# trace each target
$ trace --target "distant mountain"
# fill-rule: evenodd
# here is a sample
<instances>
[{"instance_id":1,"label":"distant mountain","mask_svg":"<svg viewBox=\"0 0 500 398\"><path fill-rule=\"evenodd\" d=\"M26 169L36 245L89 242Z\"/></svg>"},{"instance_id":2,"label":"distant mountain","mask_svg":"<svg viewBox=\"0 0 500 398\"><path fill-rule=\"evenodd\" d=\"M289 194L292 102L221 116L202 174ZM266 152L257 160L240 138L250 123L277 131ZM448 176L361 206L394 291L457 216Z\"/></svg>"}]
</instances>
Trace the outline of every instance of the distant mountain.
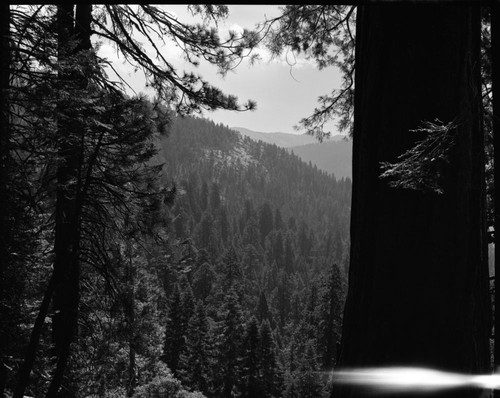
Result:
<instances>
[{"instance_id":1,"label":"distant mountain","mask_svg":"<svg viewBox=\"0 0 500 398\"><path fill-rule=\"evenodd\" d=\"M337 140L320 143L319 142L294 147L286 148L306 162L311 162L311 164L315 165L320 169L333 175L337 178L352 178L352 140Z\"/></svg>"},{"instance_id":2,"label":"distant mountain","mask_svg":"<svg viewBox=\"0 0 500 398\"><path fill-rule=\"evenodd\" d=\"M261 141L265 143L274 144L280 147L286 148L304 145L314 143L318 141L315 138L309 135L301 134L293 134L278 132L266 133L253 131L245 128L239 127L232 127L231 129L236 131L245 136L256 141Z\"/></svg>"},{"instance_id":3,"label":"distant mountain","mask_svg":"<svg viewBox=\"0 0 500 398\"><path fill-rule=\"evenodd\" d=\"M352 174L352 142L348 140L344 140L342 135L336 135L321 143L314 137L304 134L299 135L279 132L270 133L258 132L241 127L232 127L231 129L238 132L243 136L253 140L275 145L279 147L285 148L294 153L307 163L310 162L321 170L325 171L333 175L337 178L351 178Z\"/></svg>"}]
</instances>

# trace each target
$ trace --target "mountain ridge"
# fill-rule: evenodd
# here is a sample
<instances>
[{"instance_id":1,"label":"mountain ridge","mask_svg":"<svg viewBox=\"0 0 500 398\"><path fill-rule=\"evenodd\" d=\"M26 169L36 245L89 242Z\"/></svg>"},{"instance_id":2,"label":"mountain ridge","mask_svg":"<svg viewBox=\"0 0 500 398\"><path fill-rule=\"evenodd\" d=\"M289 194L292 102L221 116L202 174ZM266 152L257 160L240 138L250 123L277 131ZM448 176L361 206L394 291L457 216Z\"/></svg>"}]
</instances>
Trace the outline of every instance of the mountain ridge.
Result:
<instances>
[{"instance_id":1,"label":"mountain ridge","mask_svg":"<svg viewBox=\"0 0 500 398\"><path fill-rule=\"evenodd\" d=\"M288 151L292 152L305 162L310 162L321 170L333 175L337 178L348 178L352 179L352 140L340 140L338 141L333 141L309 144L294 147L284 148Z\"/></svg>"},{"instance_id":2,"label":"mountain ridge","mask_svg":"<svg viewBox=\"0 0 500 398\"><path fill-rule=\"evenodd\" d=\"M325 171L333 175L337 178L351 178L352 174L352 140L346 140L344 135L336 135L324 140L323 142L319 142L315 137L305 134L292 134L280 132L272 132L268 133L255 131L242 127L231 127L231 130L238 132L243 137L247 137L253 140L275 145L286 149L287 151L292 152L300 158L306 163L310 162L321 170Z\"/></svg>"}]
</instances>

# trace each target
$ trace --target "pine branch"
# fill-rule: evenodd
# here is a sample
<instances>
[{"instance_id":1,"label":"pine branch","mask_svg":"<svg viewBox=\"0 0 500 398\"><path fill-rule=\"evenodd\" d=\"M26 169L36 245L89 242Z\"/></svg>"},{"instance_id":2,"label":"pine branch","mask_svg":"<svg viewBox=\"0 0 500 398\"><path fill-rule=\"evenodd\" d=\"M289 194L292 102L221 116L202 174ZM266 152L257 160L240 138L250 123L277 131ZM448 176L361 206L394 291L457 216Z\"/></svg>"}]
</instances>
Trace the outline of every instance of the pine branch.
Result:
<instances>
[{"instance_id":1,"label":"pine branch","mask_svg":"<svg viewBox=\"0 0 500 398\"><path fill-rule=\"evenodd\" d=\"M421 127L410 131L416 133L421 133L426 134L425 138L419 141L411 148L398 157L399 161L395 163L385 162L380 163L383 172L381 173L380 178L389 180L389 186L396 188L410 189L424 191L431 191L438 194L442 194L441 180L443 171L443 165L448 163L448 155L455 142L455 131L458 124L454 121L445 124L436 118L435 123L428 121L423 122Z\"/></svg>"}]
</instances>

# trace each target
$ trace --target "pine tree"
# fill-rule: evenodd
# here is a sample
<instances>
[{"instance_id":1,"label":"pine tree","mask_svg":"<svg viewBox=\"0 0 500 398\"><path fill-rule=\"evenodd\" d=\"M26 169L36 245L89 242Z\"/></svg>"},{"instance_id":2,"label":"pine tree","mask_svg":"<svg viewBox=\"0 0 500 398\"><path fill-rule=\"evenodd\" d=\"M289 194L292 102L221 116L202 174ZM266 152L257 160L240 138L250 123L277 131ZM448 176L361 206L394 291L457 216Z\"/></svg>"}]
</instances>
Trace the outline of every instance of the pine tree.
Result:
<instances>
[{"instance_id":1,"label":"pine tree","mask_svg":"<svg viewBox=\"0 0 500 398\"><path fill-rule=\"evenodd\" d=\"M317 336L318 316L317 303L318 305L318 290L316 284L313 283L309 290L309 293L306 306L304 309L303 318L301 323L303 336L306 340L316 340Z\"/></svg>"},{"instance_id":2,"label":"pine tree","mask_svg":"<svg viewBox=\"0 0 500 398\"><path fill-rule=\"evenodd\" d=\"M202 211L205 211L207 209L209 200L209 194L208 185L206 181L203 181L200 194L200 207Z\"/></svg>"},{"instance_id":3,"label":"pine tree","mask_svg":"<svg viewBox=\"0 0 500 398\"><path fill-rule=\"evenodd\" d=\"M220 232L220 237L222 241L223 245L227 243L230 235L230 225L227 216L227 212L226 207L222 207L219 209L218 216L219 214L218 221Z\"/></svg>"},{"instance_id":4,"label":"pine tree","mask_svg":"<svg viewBox=\"0 0 500 398\"><path fill-rule=\"evenodd\" d=\"M261 247L263 243L261 242L259 228L255 217L250 216L247 221L242 234L242 240L245 245L254 245L257 249Z\"/></svg>"},{"instance_id":5,"label":"pine tree","mask_svg":"<svg viewBox=\"0 0 500 398\"><path fill-rule=\"evenodd\" d=\"M288 277L283 268L279 273L278 280L279 280L277 288L276 297L276 303L278 314L280 327L285 326L286 321L288 317L290 310L290 291Z\"/></svg>"},{"instance_id":6,"label":"pine tree","mask_svg":"<svg viewBox=\"0 0 500 398\"><path fill-rule=\"evenodd\" d=\"M197 241L200 247L208 250L212 240L211 238L214 233L213 222L213 216L209 213L204 213L204 214L198 227L197 236Z\"/></svg>"},{"instance_id":7,"label":"pine tree","mask_svg":"<svg viewBox=\"0 0 500 398\"><path fill-rule=\"evenodd\" d=\"M259 225L261 238L263 245L265 239L269 233L273 230L273 215L271 207L269 203L265 202L262 206L260 211L259 218Z\"/></svg>"},{"instance_id":8,"label":"pine tree","mask_svg":"<svg viewBox=\"0 0 500 398\"><path fill-rule=\"evenodd\" d=\"M180 286L181 292L180 302L181 306L182 322L182 330L187 330L188 324L190 319L193 315L195 310L195 301L193 293L192 288L187 277L184 275L181 280Z\"/></svg>"},{"instance_id":9,"label":"pine tree","mask_svg":"<svg viewBox=\"0 0 500 398\"><path fill-rule=\"evenodd\" d=\"M285 246L284 261L284 267L287 273L290 274L294 269L294 253L291 240L288 236L285 241Z\"/></svg>"},{"instance_id":10,"label":"pine tree","mask_svg":"<svg viewBox=\"0 0 500 398\"><path fill-rule=\"evenodd\" d=\"M261 323L266 320L268 320L269 322L270 314L269 309L265 293L264 291L261 291L259 298L259 301L257 309L257 313L258 321Z\"/></svg>"},{"instance_id":11,"label":"pine tree","mask_svg":"<svg viewBox=\"0 0 500 398\"><path fill-rule=\"evenodd\" d=\"M226 295L222 316L218 344L216 379L216 394L221 397L226 398L230 398L239 395L239 390L241 386L241 380L238 378L241 374L241 339L243 335L243 328L242 315L237 292L232 288Z\"/></svg>"},{"instance_id":12,"label":"pine tree","mask_svg":"<svg viewBox=\"0 0 500 398\"><path fill-rule=\"evenodd\" d=\"M198 300L193 314L189 321L186 333L186 348L184 353L180 355L179 374L181 379L186 386L194 390L200 391L206 394L208 393L209 385L210 356L211 352L210 347L208 323L203 302Z\"/></svg>"},{"instance_id":13,"label":"pine tree","mask_svg":"<svg viewBox=\"0 0 500 398\"><path fill-rule=\"evenodd\" d=\"M322 388L320 379L318 373L318 368L314 346L313 342L309 341L306 344L304 355L297 373L297 388L298 396L302 398L315 398L320 397Z\"/></svg>"},{"instance_id":14,"label":"pine tree","mask_svg":"<svg viewBox=\"0 0 500 398\"><path fill-rule=\"evenodd\" d=\"M180 289L178 284L176 284L170 300L168 318L166 324L164 350L163 355L163 359L174 375L178 369L180 356L183 351L185 346L184 333L184 320Z\"/></svg>"},{"instance_id":15,"label":"pine tree","mask_svg":"<svg viewBox=\"0 0 500 398\"><path fill-rule=\"evenodd\" d=\"M281 232L279 231L274 235L273 248L273 256L274 260L279 268L282 268L284 265L284 260L285 262L284 256L283 237Z\"/></svg>"},{"instance_id":16,"label":"pine tree","mask_svg":"<svg viewBox=\"0 0 500 398\"><path fill-rule=\"evenodd\" d=\"M281 392L282 382L280 370L277 363L275 352L275 346L270 325L268 320L264 320L260 326L259 335L259 348L260 376L264 397L278 397Z\"/></svg>"},{"instance_id":17,"label":"pine tree","mask_svg":"<svg viewBox=\"0 0 500 398\"><path fill-rule=\"evenodd\" d=\"M221 205L221 201L219 185L215 182L214 181L211 185L209 203L211 211L214 213L219 209Z\"/></svg>"},{"instance_id":18,"label":"pine tree","mask_svg":"<svg viewBox=\"0 0 500 398\"><path fill-rule=\"evenodd\" d=\"M241 388L242 392L242 397L249 398L256 398L262 396L262 389L260 373L260 350L259 329L256 318L252 317L247 325L242 345L242 376L241 374L242 384Z\"/></svg>"},{"instance_id":19,"label":"pine tree","mask_svg":"<svg viewBox=\"0 0 500 398\"><path fill-rule=\"evenodd\" d=\"M339 264L342 259L343 253L343 244L340 232L337 230L335 234L335 237L333 243L334 261L338 262Z\"/></svg>"},{"instance_id":20,"label":"pine tree","mask_svg":"<svg viewBox=\"0 0 500 398\"><path fill-rule=\"evenodd\" d=\"M235 248L231 245L224 255L221 261L221 286L224 292L228 292L231 288L240 286L242 282L242 274L240 262L237 254Z\"/></svg>"},{"instance_id":21,"label":"pine tree","mask_svg":"<svg viewBox=\"0 0 500 398\"><path fill-rule=\"evenodd\" d=\"M208 261L207 255L205 254L198 260L200 264L195 271L193 275L193 291L197 299L205 300L208 297L212 290L212 287L215 281L216 277L212 268L212 267ZM200 253L204 253L201 250Z\"/></svg>"}]
</instances>

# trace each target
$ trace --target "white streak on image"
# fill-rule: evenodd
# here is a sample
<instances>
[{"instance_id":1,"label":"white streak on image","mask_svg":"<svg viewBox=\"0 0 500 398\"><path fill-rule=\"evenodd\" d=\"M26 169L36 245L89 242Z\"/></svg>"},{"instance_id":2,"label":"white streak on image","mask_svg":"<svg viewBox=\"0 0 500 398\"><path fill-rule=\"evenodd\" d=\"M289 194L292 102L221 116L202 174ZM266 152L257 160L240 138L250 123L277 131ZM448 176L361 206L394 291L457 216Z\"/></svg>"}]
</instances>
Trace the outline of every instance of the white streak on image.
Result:
<instances>
[{"instance_id":1,"label":"white streak on image","mask_svg":"<svg viewBox=\"0 0 500 398\"><path fill-rule=\"evenodd\" d=\"M500 374L482 375L471 375L441 371L432 369L407 367L382 367L380 368L367 368L347 369L333 372L333 382L337 384L342 384L353 385L363 387L376 392L430 392L448 389L467 387L486 389L500 389Z\"/></svg>"}]
</instances>

